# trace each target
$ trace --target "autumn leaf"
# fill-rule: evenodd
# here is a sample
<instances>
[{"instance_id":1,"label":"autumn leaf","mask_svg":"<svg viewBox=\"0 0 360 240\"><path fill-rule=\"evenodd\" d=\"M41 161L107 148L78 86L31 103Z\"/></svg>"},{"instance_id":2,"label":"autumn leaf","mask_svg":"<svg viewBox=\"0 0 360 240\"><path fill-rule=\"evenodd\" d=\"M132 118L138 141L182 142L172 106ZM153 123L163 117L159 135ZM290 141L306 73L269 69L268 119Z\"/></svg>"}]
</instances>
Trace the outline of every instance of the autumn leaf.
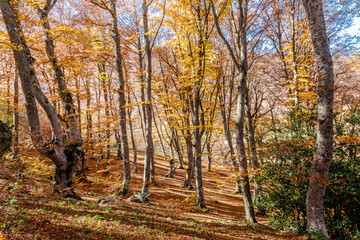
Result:
<instances>
[{"instance_id":1,"label":"autumn leaf","mask_svg":"<svg viewBox=\"0 0 360 240\"><path fill-rule=\"evenodd\" d=\"M4 233L0 233L0 240L6 240L3 234ZM3 0L0 0L0 4L2 1Z\"/></svg>"}]
</instances>

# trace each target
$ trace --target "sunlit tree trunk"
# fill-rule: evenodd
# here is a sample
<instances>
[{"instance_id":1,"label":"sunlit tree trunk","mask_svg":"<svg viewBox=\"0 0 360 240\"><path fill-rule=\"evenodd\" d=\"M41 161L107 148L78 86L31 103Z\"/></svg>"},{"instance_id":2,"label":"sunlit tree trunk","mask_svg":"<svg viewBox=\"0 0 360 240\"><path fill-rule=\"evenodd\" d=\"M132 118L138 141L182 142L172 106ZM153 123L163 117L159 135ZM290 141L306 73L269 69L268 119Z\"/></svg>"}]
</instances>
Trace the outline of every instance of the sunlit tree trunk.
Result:
<instances>
[{"instance_id":1,"label":"sunlit tree trunk","mask_svg":"<svg viewBox=\"0 0 360 240\"><path fill-rule=\"evenodd\" d=\"M78 121L78 116L73 100L72 94L67 87L65 82L66 77L62 69L55 52L55 46L53 38L51 35L51 30L50 23L48 19L48 16L51 10L54 6L57 1L55 0L47 0L44 9L37 9L39 17L42 23L46 53L49 60L53 69L55 78L58 88L59 93L64 109L65 116L68 123L69 131L69 138L72 143L81 146L81 139L79 126Z\"/></svg>"},{"instance_id":2,"label":"sunlit tree trunk","mask_svg":"<svg viewBox=\"0 0 360 240\"><path fill-rule=\"evenodd\" d=\"M122 188L119 193L123 195L127 194L130 190L131 173L129 155L129 148L127 132L126 115L126 111L125 107L126 103L125 92L125 80L122 67L123 67L123 57L122 57L120 41L121 40L118 28L118 23L116 5L116 0L111 0L111 8L113 37L115 48L116 66L116 70L118 74L118 90L119 104L120 130L121 150L121 154L123 162L123 166L124 170Z\"/></svg>"},{"instance_id":3,"label":"sunlit tree trunk","mask_svg":"<svg viewBox=\"0 0 360 240\"><path fill-rule=\"evenodd\" d=\"M144 141L146 141L145 135L146 117L145 97L145 78L146 74L144 74L144 56L142 46L141 36L140 31L140 27L138 22L136 22L136 28L139 35L138 39L137 40L137 47L138 53L137 51L139 66L139 70L140 84L141 96L140 94L142 105L141 103L141 108L142 112L141 112L140 116L142 116L141 121L141 125L143 136Z\"/></svg>"},{"instance_id":4,"label":"sunlit tree trunk","mask_svg":"<svg viewBox=\"0 0 360 240\"><path fill-rule=\"evenodd\" d=\"M247 160L245 151L244 136L245 106L247 86L248 57L247 54L247 24L248 4L248 0L237 0L236 2L238 27L236 36L237 40L236 48L238 49L239 54L238 58L235 50L230 44L224 35L220 27L215 9L214 3L210 0L213 13L215 17L215 25L220 36L224 42L239 73L238 97L236 115L237 113L236 122L236 146L239 157L240 165L239 164L240 172L240 185L244 203L246 222L256 223L250 188L249 175L248 177Z\"/></svg>"},{"instance_id":5,"label":"sunlit tree trunk","mask_svg":"<svg viewBox=\"0 0 360 240\"><path fill-rule=\"evenodd\" d=\"M3 17L11 43L17 46L21 46L21 48L13 49L13 52L26 104L26 110L33 143L38 151L42 154L50 158L55 163L55 172L54 191L70 196L75 196L72 187L73 176L78 159L81 157L81 148L71 142L64 145L60 121L54 108L42 91L35 72L34 64L35 60L31 55L30 51L23 36L22 28L18 13L15 5L7 0L3 0L0 5ZM40 121L36 101L37 100L45 112L50 122L53 132L53 139L52 144L47 144L43 142L43 138L40 129ZM71 140L78 140L74 134L69 135L76 138Z\"/></svg>"},{"instance_id":6,"label":"sunlit tree trunk","mask_svg":"<svg viewBox=\"0 0 360 240\"><path fill-rule=\"evenodd\" d=\"M133 160L134 168L134 173L137 173L138 169L137 168L137 148L134 135L133 127L132 112L133 111L132 107L128 107L128 116L129 120L130 134L133 151L134 156ZM132 95L128 94L128 104L131 104L131 96Z\"/></svg>"},{"instance_id":7,"label":"sunlit tree trunk","mask_svg":"<svg viewBox=\"0 0 360 240\"><path fill-rule=\"evenodd\" d=\"M247 90L246 95L246 114L248 138L248 143L250 150L251 164L255 172L254 175L254 185L253 196L254 202L258 197L259 195L262 190L262 188L259 182L258 181L260 165L258 159L257 153L257 149L255 135L255 131L254 120L252 115L251 106L250 100L248 92L248 88ZM257 214L260 215L265 215L265 209L258 206L258 210Z\"/></svg>"},{"instance_id":8,"label":"sunlit tree trunk","mask_svg":"<svg viewBox=\"0 0 360 240\"><path fill-rule=\"evenodd\" d=\"M195 93L192 112L193 125L195 129L194 132L194 140L195 160L194 164L195 180L195 186L197 198L196 203L200 208L206 208L203 189L202 176L202 146L201 139L204 132L202 127L200 130L201 125L200 120L200 115L201 99L200 95L202 82L204 81L204 76L203 72L205 67L204 56L205 58L205 45L203 33L203 25L198 26L199 30L198 34L199 34L198 46L199 50L198 55L198 68L193 90ZM200 3L195 7L197 21L200 23L203 21L201 15L201 9Z\"/></svg>"},{"instance_id":9,"label":"sunlit tree trunk","mask_svg":"<svg viewBox=\"0 0 360 240\"><path fill-rule=\"evenodd\" d=\"M307 227L309 232L314 231L319 231L324 237L328 235L325 223L324 214L324 203L326 187L328 180L328 174L333 155L333 106L334 82L333 63L329 45L329 40L326 31L323 8L323 4L321 0L302 0L304 6L309 20L312 40L315 56L317 62L318 76L318 81L317 128L317 142L316 151L312 165L310 175L310 181L307 196L306 206L307 212Z\"/></svg>"},{"instance_id":10,"label":"sunlit tree trunk","mask_svg":"<svg viewBox=\"0 0 360 240\"><path fill-rule=\"evenodd\" d=\"M154 154L153 150L152 129L152 100L151 93L152 67L151 50L151 46L149 34L148 19L148 4L146 0L143 0L142 6L143 14L144 40L145 38L145 51L146 73L146 90L145 88L146 95L145 114L146 118L145 125L145 159L144 170L143 183L142 194L147 195L149 192L149 187L150 181L155 182ZM152 170L150 174L150 167Z\"/></svg>"},{"instance_id":11,"label":"sunlit tree trunk","mask_svg":"<svg viewBox=\"0 0 360 240\"><path fill-rule=\"evenodd\" d=\"M19 79L17 71L17 69L15 70L14 83L14 103L13 122L14 127L13 134L13 138L12 142L13 148L13 158L16 159L18 155L19 151L19 106Z\"/></svg>"},{"instance_id":12,"label":"sunlit tree trunk","mask_svg":"<svg viewBox=\"0 0 360 240\"><path fill-rule=\"evenodd\" d=\"M105 117L106 121L105 125L106 145L106 152L105 156L106 160L104 163L104 169L106 169L108 164L109 164L111 152L110 140L111 132L110 127L111 129L110 122L110 115L109 102L110 100L108 94L108 81L107 76L105 63L98 63L99 77L99 79L101 83L105 105Z\"/></svg>"},{"instance_id":13,"label":"sunlit tree trunk","mask_svg":"<svg viewBox=\"0 0 360 240\"><path fill-rule=\"evenodd\" d=\"M185 179L184 180L183 187L186 188L192 189L193 187L191 183L194 173L194 161L195 163L194 157L192 139L192 135L188 129L187 131L187 135L185 138L187 154L188 161L188 165L186 171ZM188 124L190 124L189 122Z\"/></svg>"},{"instance_id":14,"label":"sunlit tree trunk","mask_svg":"<svg viewBox=\"0 0 360 240\"><path fill-rule=\"evenodd\" d=\"M77 149L79 151L81 158L77 160L75 166L75 170L78 175L86 176L83 168L84 164L84 154L82 150L82 143L79 124L79 116L74 105L72 93L70 91L67 87L66 82L66 77L62 69L55 52L55 46L53 38L51 35L51 30L50 23L48 18L51 10L54 6L58 0L47 0L45 5L43 9L38 8L37 11L39 17L41 21L44 34L44 38L46 53L52 67L63 107L64 108L65 120L69 129L69 137L71 148Z\"/></svg>"},{"instance_id":15,"label":"sunlit tree trunk","mask_svg":"<svg viewBox=\"0 0 360 240\"><path fill-rule=\"evenodd\" d=\"M240 182L239 169L239 165L238 161L235 156L235 151L233 145L232 139L232 135L230 129L230 117L232 112L231 109L232 109L233 93L234 86L235 70L233 71L232 69L231 77L229 85L229 91L227 94L225 83L225 79L223 76L222 85L222 90L221 88L222 93L220 96L220 108L224 132L226 140L227 143L229 148L230 160L232 164L234 169L235 179L235 194L241 193L240 192L239 184ZM226 96L229 95L228 106L226 106Z\"/></svg>"}]
</instances>

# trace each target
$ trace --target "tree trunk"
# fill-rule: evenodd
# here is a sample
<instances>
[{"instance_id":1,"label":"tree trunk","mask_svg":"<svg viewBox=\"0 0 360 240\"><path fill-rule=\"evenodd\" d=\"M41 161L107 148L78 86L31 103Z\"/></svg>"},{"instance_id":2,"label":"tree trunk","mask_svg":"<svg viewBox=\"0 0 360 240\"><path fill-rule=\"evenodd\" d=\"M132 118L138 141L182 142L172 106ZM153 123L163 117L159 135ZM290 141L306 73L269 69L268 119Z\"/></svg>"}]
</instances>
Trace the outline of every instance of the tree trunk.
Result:
<instances>
[{"instance_id":1,"label":"tree trunk","mask_svg":"<svg viewBox=\"0 0 360 240\"><path fill-rule=\"evenodd\" d=\"M256 200L260 201L260 199L258 199L259 195L262 190L262 188L258 181L260 165L258 160L256 143L255 136L255 130L253 118L251 110L251 105L249 96L248 92L248 88L246 94L246 116L247 120L248 138L248 143L250 150L251 164L255 172L254 177L254 185L253 198L255 202ZM258 206L258 210L257 214L263 216L266 214L265 209Z\"/></svg>"},{"instance_id":2,"label":"tree trunk","mask_svg":"<svg viewBox=\"0 0 360 240\"><path fill-rule=\"evenodd\" d=\"M108 81L107 76L106 70L105 63L100 63L98 64L99 76L99 80L101 81L101 85L102 87L105 105L105 115L106 121L105 125L106 141L106 152L105 157L106 159L104 163L104 169L106 169L108 164L109 164L111 152L110 139L111 134L110 125L110 119L109 100L107 82Z\"/></svg>"},{"instance_id":3,"label":"tree trunk","mask_svg":"<svg viewBox=\"0 0 360 240\"><path fill-rule=\"evenodd\" d=\"M81 114L81 104L80 89L80 85L78 77L77 76L75 80L76 82L76 94L77 108L78 118L79 134L81 140L82 138L82 131Z\"/></svg>"},{"instance_id":4,"label":"tree trunk","mask_svg":"<svg viewBox=\"0 0 360 240\"><path fill-rule=\"evenodd\" d=\"M167 178L174 178L176 168L175 166L175 162L173 158L172 158L168 155L165 156L168 161L169 161L170 167L169 171L167 175L164 176Z\"/></svg>"},{"instance_id":5,"label":"tree trunk","mask_svg":"<svg viewBox=\"0 0 360 240\"><path fill-rule=\"evenodd\" d=\"M163 142L164 136L163 136L161 127L161 125L159 129L159 127L156 120L155 114L153 114L153 119L155 127L160 143L161 148L164 155L165 156L167 156L168 155L166 151L165 146ZM160 117L159 118L161 121Z\"/></svg>"},{"instance_id":6,"label":"tree trunk","mask_svg":"<svg viewBox=\"0 0 360 240\"><path fill-rule=\"evenodd\" d=\"M139 66L139 70L140 84L141 96L140 94L142 104L141 105L142 115L141 124L144 142L146 141L145 133L146 119L147 115L146 117L145 94L145 78L143 77L147 75L146 74L144 75L144 64L143 53L141 37L140 30L139 22L136 22L136 26L138 34L139 34L137 48L138 46L138 52Z\"/></svg>"},{"instance_id":7,"label":"tree trunk","mask_svg":"<svg viewBox=\"0 0 360 240\"><path fill-rule=\"evenodd\" d=\"M145 148L146 146L145 155L144 174L143 179L143 183L142 194L147 195L149 194L149 185L150 181L155 183L155 174L153 145L152 134L152 99L151 94L152 66L151 51L148 22L148 8L147 1L143 0L142 6L143 14L143 24L144 30L145 48L146 70L146 96L145 113L144 115L146 120L145 123ZM153 171L150 174L150 169Z\"/></svg>"},{"instance_id":8,"label":"tree trunk","mask_svg":"<svg viewBox=\"0 0 360 240\"><path fill-rule=\"evenodd\" d=\"M10 4L9 0L5 0L0 4L3 17L11 43L17 46L21 46L21 48L13 49L13 53L21 83L22 88L25 98L28 121L30 128L32 141L36 148L41 154L50 158L55 163L55 174L54 191L59 192L68 196L75 196L72 188L72 180L74 171L78 160L81 156L81 147L71 143L66 146L63 143L61 127L59 119L54 108L42 91L39 84L35 71L34 64L35 60L31 55L30 51L23 36L22 27L17 10L15 5ZM52 127L53 133L53 142L49 144L44 143L40 128L40 123L38 111L35 99L37 100L45 111ZM65 168L66 176L62 176Z\"/></svg>"},{"instance_id":9,"label":"tree trunk","mask_svg":"<svg viewBox=\"0 0 360 240\"><path fill-rule=\"evenodd\" d=\"M194 82L194 87L193 91L195 92L194 101L192 112L193 116L194 136L195 160L194 166L195 174L195 184L197 199L195 204L201 208L206 208L203 189L202 178L202 146L201 139L204 132L202 124L200 122L201 92L201 85L204 80L204 76L203 72L205 67L205 45L203 33L204 29L203 30L204 26L200 25L198 34L199 39L197 45L199 50L198 55L198 62L196 78ZM201 4L197 5L195 10L198 23L202 23L201 8L200 10ZM207 18L205 18L205 22L207 22Z\"/></svg>"},{"instance_id":10,"label":"tree trunk","mask_svg":"<svg viewBox=\"0 0 360 240\"><path fill-rule=\"evenodd\" d=\"M78 122L78 115L76 112L75 106L73 102L73 97L71 93L67 88L65 80L66 78L62 70L55 53L55 47L53 39L51 35L51 29L50 24L48 19L48 15L53 5L51 7L48 1L44 9L38 9L38 14L43 25L42 25L44 33L44 39L46 51L47 56L50 62L53 69L56 82L58 87L58 91L60 95L64 109L66 120L68 124L69 128L69 140L81 146L81 140L79 127Z\"/></svg>"},{"instance_id":11,"label":"tree trunk","mask_svg":"<svg viewBox=\"0 0 360 240\"><path fill-rule=\"evenodd\" d=\"M83 152L73 156L72 157L70 152L67 158L71 158L80 157L75 160L75 162L80 164L78 165L72 166L73 161L68 162L69 167L78 169L77 175L80 175L85 178L85 173L83 168L84 164L84 154L81 146L82 144L80 132L78 115L74 104L72 94L66 86L65 75L58 61L55 51L55 45L53 39L51 35L51 29L49 21L48 16L53 6L55 5L56 1L47 1L43 10L39 8L37 12L42 23L46 53L54 72L55 79L64 109L65 116L65 120L69 129L69 139L70 145L76 146L77 151ZM52 108L51 104L48 102L49 108ZM73 171L69 171L68 174L73 174ZM55 179L55 184L58 184L56 178ZM57 113L55 109L55 113L52 112L52 115ZM38 92L41 92L40 88ZM56 175L57 173L60 171L56 171ZM72 175L71 178L72 181Z\"/></svg>"},{"instance_id":12,"label":"tree trunk","mask_svg":"<svg viewBox=\"0 0 360 240\"><path fill-rule=\"evenodd\" d=\"M173 117L167 117L168 125L170 127L171 137L170 143L171 151L173 147L174 148L176 152L178 159L179 165L179 169L184 169L183 165L184 165L183 157L181 149L179 144L179 140L178 133L174 126L173 125ZM163 79L165 76L163 68L161 63L160 61L160 66ZM167 84L164 84L165 90L166 93L169 94L168 88ZM167 105L165 105L166 109L170 104L169 100ZM167 113L167 110L165 110L165 113Z\"/></svg>"},{"instance_id":13,"label":"tree trunk","mask_svg":"<svg viewBox=\"0 0 360 240\"><path fill-rule=\"evenodd\" d=\"M328 235L324 218L324 201L329 169L332 160L333 152L333 107L334 81L333 64L329 44L329 40L326 31L322 1L320 0L302 0L304 6L309 20L312 39L318 71L318 83L317 134L317 143L316 150L310 174L310 181L307 196L306 206L307 210L307 228L309 232L313 231L317 231L326 236Z\"/></svg>"},{"instance_id":14,"label":"tree trunk","mask_svg":"<svg viewBox=\"0 0 360 240\"><path fill-rule=\"evenodd\" d=\"M214 3L210 0L211 5L215 20L215 24L220 37L222 38L239 73L238 97L237 104L236 131L236 146L240 162L240 179L246 217L245 215L246 221L253 223L256 223L254 209L252 205L252 201L250 189L249 178L247 168L247 161L245 153L244 136L245 98L247 83L247 74L248 68L247 57L247 22L248 0L238 0L236 1L238 23L237 36L238 42L236 47L239 51L239 60L238 60L234 50L222 32L218 21L218 17L215 11Z\"/></svg>"},{"instance_id":15,"label":"tree trunk","mask_svg":"<svg viewBox=\"0 0 360 240\"><path fill-rule=\"evenodd\" d=\"M210 139L206 141L206 146L208 157L207 155L208 161L208 171L211 171L212 165L212 157L211 144Z\"/></svg>"},{"instance_id":16,"label":"tree trunk","mask_svg":"<svg viewBox=\"0 0 360 240\"><path fill-rule=\"evenodd\" d=\"M93 154L93 147L94 149L93 142L93 133L92 118L91 103L92 95L90 91L90 80L88 79L87 78L85 86L86 94L86 141L87 159L89 159Z\"/></svg>"},{"instance_id":17,"label":"tree trunk","mask_svg":"<svg viewBox=\"0 0 360 240\"><path fill-rule=\"evenodd\" d=\"M10 128L8 125L0 120L0 159L4 153L5 153L10 149L12 141L12 136Z\"/></svg>"},{"instance_id":18,"label":"tree trunk","mask_svg":"<svg viewBox=\"0 0 360 240\"><path fill-rule=\"evenodd\" d=\"M178 135L176 130L173 126L171 129L171 135L174 145L174 146L177 156L179 164L179 169L184 169L183 165L184 165L183 157L182 152L180 147Z\"/></svg>"},{"instance_id":19,"label":"tree trunk","mask_svg":"<svg viewBox=\"0 0 360 240\"><path fill-rule=\"evenodd\" d=\"M113 37L115 48L116 66L116 70L118 74L118 90L119 104L120 130L121 150L121 154L123 162L123 167L124 171L123 178L122 188L119 192L119 194L125 195L130 192L131 174L129 155L129 147L127 134L126 119L126 111L125 107L126 103L125 92L125 81L122 67L123 57L122 59L120 40L121 40L118 28L117 17L116 4L116 0L111 0L111 9L113 33Z\"/></svg>"},{"instance_id":20,"label":"tree trunk","mask_svg":"<svg viewBox=\"0 0 360 240\"><path fill-rule=\"evenodd\" d=\"M187 135L185 138L187 150L188 164L188 166L186 170L186 173L183 185L184 188L192 189L193 187L191 183L194 173L194 158L192 140L192 136L189 130L187 130Z\"/></svg>"},{"instance_id":21,"label":"tree trunk","mask_svg":"<svg viewBox=\"0 0 360 240\"><path fill-rule=\"evenodd\" d=\"M256 223L250 188L249 175L248 177L247 160L245 151L244 136L245 105L247 86L247 73L248 69L247 56L247 42L246 38L247 15L248 0L237 0L237 10L239 25L239 39L240 59L238 95L237 107L236 128L236 143L237 151L239 155L240 165L240 176L241 190L243 197L245 212L245 217L247 222Z\"/></svg>"},{"instance_id":22,"label":"tree trunk","mask_svg":"<svg viewBox=\"0 0 360 240\"><path fill-rule=\"evenodd\" d=\"M133 121L131 116L132 112L132 107L129 107L128 110L129 125L130 129L130 134L131 140L133 151L134 157L133 161L134 167L134 173L137 173L138 169L137 168L137 148L134 136L133 127ZM128 104L131 104L131 97L129 93L128 96Z\"/></svg>"},{"instance_id":23,"label":"tree trunk","mask_svg":"<svg viewBox=\"0 0 360 240\"><path fill-rule=\"evenodd\" d=\"M19 81L17 70L15 69L14 88L14 106L13 121L14 126L13 137L13 143L12 141L13 149L13 158L16 159L18 155L19 151L19 137L18 133L19 127Z\"/></svg>"},{"instance_id":24,"label":"tree trunk","mask_svg":"<svg viewBox=\"0 0 360 240\"><path fill-rule=\"evenodd\" d=\"M232 138L230 130L230 123L229 119L226 114L225 106L224 101L225 103L225 95L224 93L220 101L220 103L221 113L224 131L226 140L228 144L230 155L231 162L233 166L234 170L235 178L235 192L233 193L237 194L240 193L239 182L240 184L239 171L239 165L237 160L235 157L235 153L232 141ZM231 112L231 108L230 106L227 110ZM230 89L230 97L231 95L232 97L232 92ZM230 98L230 103L231 101L231 97ZM231 106L231 102L230 105Z\"/></svg>"}]
</instances>

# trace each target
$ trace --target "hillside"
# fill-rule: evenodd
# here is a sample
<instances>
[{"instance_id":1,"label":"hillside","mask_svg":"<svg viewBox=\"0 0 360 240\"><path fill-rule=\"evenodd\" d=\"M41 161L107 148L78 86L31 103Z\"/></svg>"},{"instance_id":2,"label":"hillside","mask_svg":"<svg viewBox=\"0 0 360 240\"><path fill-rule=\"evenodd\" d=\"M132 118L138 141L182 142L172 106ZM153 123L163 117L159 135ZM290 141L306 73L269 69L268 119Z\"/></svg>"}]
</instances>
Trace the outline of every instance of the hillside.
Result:
<instances>
[{"instance_id":1,"label":"hillside","mask_svg":"<svg viewBox=\"0 0 360 240\"><path fill-rule=\"evenodd\" d=\"M8 180L5 174L1 175L1 189L2 222L5 229L5 239L259 239L305 239L305 237L289 234L274 230L266 226L266 218L258 216L259 225L249 226L244 223L244 215L241 196L233 194L234 185L231 179L231 170L219 164L215 164L212 172L204 171L203 176L206 204L210 212L203 211L193 205L196 198L193 191L181 187L185 173L185 169L177 169L175 179L164 178L168 170L168 164L161 155L156 155L156 185L151 186L150 203L146 204L133 203L128 200L133 192L124 197L116 198L114 195L121 183L122 165L119 160L112 160L106 170L95 171L96 161L92 160L86 164L89 168L87 175L90 183L82 183L76 184L76 192L83 200L65 199L53 195L51 182L46 179L51 167L48 161L30 158L24 162L29 161L32 170L26 170L16 178ZM139 153L138 173L132 173L132 191L141 191L143 163L143 153Z\"/></svg>"}]
</instances>

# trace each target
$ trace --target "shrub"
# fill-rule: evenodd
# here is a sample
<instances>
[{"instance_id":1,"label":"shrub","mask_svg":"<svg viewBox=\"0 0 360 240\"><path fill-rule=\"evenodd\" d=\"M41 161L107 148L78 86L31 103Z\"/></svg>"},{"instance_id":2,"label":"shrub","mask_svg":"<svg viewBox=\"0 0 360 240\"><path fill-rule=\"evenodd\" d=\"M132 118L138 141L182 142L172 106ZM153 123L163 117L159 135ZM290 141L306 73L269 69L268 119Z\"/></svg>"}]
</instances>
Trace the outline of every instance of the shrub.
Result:
<instances>
[{"instance_id":1,"label":"shrub","mask_svg":"<svg viewBox=\"0 0 360 240\"><path fill-rule=\"evenodd\" d=\"M315 142L313 137L314 133L304 131L293 133L293 130L279 127L277 130L277 140L282 142L271 145L271 149L274 154L270 162L263 165L262 170L261 180L265 186L261 202L257 201L270 212L270 225L282 230L298 232L306 232L306 200L311 164L315 151ZM357 239L360 235L360 170L359 145L360 141L357 127L359 114L352 113L349 117L335 124L335 132L334 157L329 172L329 184L327 187L324 206L326 226L331 239Z\"/></svg>"}]
</instances>

